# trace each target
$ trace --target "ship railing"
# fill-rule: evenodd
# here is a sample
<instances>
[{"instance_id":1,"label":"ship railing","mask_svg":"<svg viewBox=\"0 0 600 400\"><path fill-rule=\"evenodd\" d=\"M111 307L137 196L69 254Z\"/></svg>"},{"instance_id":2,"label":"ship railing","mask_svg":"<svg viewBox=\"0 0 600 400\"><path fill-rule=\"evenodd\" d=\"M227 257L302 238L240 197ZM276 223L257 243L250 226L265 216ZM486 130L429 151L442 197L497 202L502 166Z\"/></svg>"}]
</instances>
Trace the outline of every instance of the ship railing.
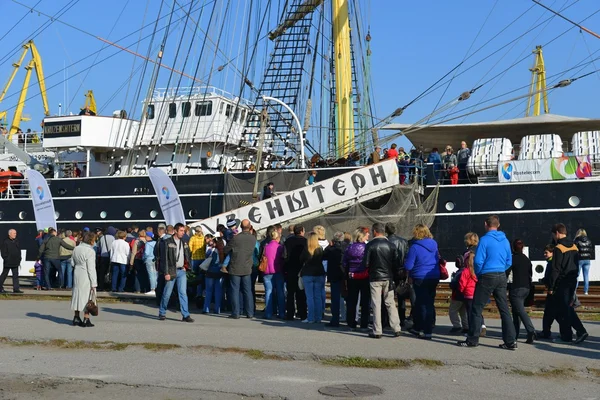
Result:
<instances>
[{"instance_id":1,"label":"ship railing","mask_svg":"<svg viewBox=\"0 0 600 400\"><path fill-rule=\"evenodd\" d=\"M194 86L192 87L186 87L158 88L153 90L152 100L183 99L190 97L206 96L213 95L224 97L233 100L239 100L238 97L227 91L213 86ZM245 99L239 99L240 103L243 105L251 105L252 103Z\"/></svg>"},{"instance_id":2,"label":"ship railing","mask_svg":"<svg viewBox=\"0 0 600 400\"><path fill-rule=\"evenodd\" d=\"M27 152L39 152L43 151L43 133L39 132L33 132L29 133L24 133L20 134L20 136L16 134L12 137L11 141L14 145L23 150ZM6 154L11 152L2 144L0 144L0 152Z\"/></svg>"},{"instance_id":3,"label":"ship railing","mask_svg":"<svg viewBox=\"0 0 600 400\"><path fill-rule=\"evenodd\" d=\"M15 180L7 180L5 185L0 186L0 191L3 187L4 189L0 194L0 199L5 200L25 198L30 198L30 191L29 184L24 180L19 179Z\"/></svg>"}]
</instances>

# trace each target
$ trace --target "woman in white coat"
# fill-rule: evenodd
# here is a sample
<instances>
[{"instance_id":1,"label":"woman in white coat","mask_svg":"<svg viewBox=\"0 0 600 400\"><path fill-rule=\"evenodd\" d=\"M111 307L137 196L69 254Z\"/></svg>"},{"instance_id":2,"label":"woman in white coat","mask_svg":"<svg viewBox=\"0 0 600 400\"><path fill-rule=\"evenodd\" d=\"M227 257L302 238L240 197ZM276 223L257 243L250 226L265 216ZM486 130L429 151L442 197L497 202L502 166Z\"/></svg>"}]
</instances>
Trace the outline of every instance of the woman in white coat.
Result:
<instances>
[{"instance_id":1,"label":"woman in white coat","mask_svg":"<svg viewBox=\"0 0 600 400\"><path fill-rule=\"evenodd\" d=\"M88 232L84 235L82 243L73 250L72 260L74 272L74 279L72 293L71 308L74 312L73 326L91 327L95 326L90 322L90 316L86 309L86 305L93 294L95 299L95 292L97 285L96 264L96 253L93 248L96 240L96 233ZM83 310L85 316L82 322L80 314Z\"/></svg>"}]
</instances>

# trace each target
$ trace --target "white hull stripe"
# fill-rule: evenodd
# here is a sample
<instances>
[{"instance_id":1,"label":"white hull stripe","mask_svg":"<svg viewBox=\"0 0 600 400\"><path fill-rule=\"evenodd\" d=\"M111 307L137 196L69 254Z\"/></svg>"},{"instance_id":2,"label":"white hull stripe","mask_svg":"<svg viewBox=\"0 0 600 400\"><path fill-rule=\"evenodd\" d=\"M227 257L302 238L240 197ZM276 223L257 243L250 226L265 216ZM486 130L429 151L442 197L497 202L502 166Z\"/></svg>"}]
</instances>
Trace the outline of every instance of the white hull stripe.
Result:
<instances>
[{"instance_id":1,"label":"white hull stripe","mask_svg":"<svg viewBox=\"0 0 600 400\"><path fill-rule=\"evenodd\" d=\"M587 207L585 208L573 208L551 209L543 209L521 210L506 210L502 211L498 210L483 211L471 212L462 212L436 213L435 215L436 217L457 216L482 215L509 214L522 214L543 213L566 212L585 212L600 211L600 207Z\"/></svg>"}]
</instances>

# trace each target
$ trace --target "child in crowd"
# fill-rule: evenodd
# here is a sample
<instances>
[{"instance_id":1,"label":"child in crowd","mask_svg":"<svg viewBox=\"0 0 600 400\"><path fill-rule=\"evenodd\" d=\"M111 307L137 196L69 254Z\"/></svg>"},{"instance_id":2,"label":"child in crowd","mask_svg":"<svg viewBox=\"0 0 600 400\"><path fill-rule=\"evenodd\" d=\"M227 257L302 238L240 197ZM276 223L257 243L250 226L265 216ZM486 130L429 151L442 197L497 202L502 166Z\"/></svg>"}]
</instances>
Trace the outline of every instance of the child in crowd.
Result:
<instances>
[{"instance_id":1,"label":"child in crowd","mask_svg":"<svg viewBox=\"0 0 600 400\"><path fill-rule=\"evenodd\" d=\"M451 185L456 185L458 184L459 176L459 170L457 166L453 164L449 164L448 173L450 180Z\"/></svg>"},{"instance_id":2,"label":"child in crowd","mask_svg":"<svg viewBox=\"0 0 600 400\"><path fill-rule=\"evenodd\" d=\"M466 266L467 260L471 253L475 254L477 247L479 243L479 237L475 232L470 232L465 235L464 240L465 245L467 249L463 256L463 261ZM480 333L480 337L486 337L487 329L485 325L484 319L482 317L482 324ZM490 302L488 298L488 303Z\"/></svg>"},{"instance_id":3,"label":"child in crowd","mask_svg":"<svg viewBox=\"0 0 600 400\"><path fill-rule=\"evenodd\" d=\"M452 275L450 285L452 291L451 302L449 308L449 316L453 326L449 333L451 334L468 333L468 317L466 304L463 296L459 289L459 281L464 269L464 260L463 256L458 256L455 261L455 265L457 269Z\"/></svg>"},{"instance_id":4,"label":"child in crowd","mask_svg":"<svg viewBox=\"0 0 600 400\"><path fill-rule=\"evenodd\" d=\"M543 328L542 332L537 335L541 339L551 339L551 327L556 318L556 314L554 308L552 304L552 294L547 294L544 308L543 319ZM546 267L542 281L546 286L547 290L551 289L548 286L550 282L552 270L552 260L554 248L554 244L549 244L545 246L544 253L544 258L546 259L547 263Z\"/></svg>"},{"instance_id":5,"label":"child in crowd","mask_svg":"<svg viewBox=\"0 0 600 400\"><path fill-rule=\"evenodd\" d=\"M462 294L467 311L470 314L472 306L476 283L477 283L477 278L474 271L474 263L475 253L471 249L465 259L465 266L464 270L461 274L460 279L458 284L459 288L459 292Z\"/></svg>"}]
</instances>

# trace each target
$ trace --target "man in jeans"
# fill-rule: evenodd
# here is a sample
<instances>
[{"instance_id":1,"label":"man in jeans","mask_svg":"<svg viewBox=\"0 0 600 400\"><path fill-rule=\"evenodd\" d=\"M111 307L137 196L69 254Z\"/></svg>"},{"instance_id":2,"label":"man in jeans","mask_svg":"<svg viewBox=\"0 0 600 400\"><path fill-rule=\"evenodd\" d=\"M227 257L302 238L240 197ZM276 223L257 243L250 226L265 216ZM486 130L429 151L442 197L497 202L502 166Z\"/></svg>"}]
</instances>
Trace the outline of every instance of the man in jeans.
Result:
<instances>
[{"instance_id":1,"label":"man in jeans","mask_svg":"<svg viewBox=\"0 0 600 400\"><path fill-rule=\"evenodd\" d=\"M232 310L230 318L239 319L241 311L240 308L240 286L243 297L244 306L247 318L254 318L254 305L251 288L251 276L252 272L254 251L256 246L256 239L251 232L251 224L249 220L245 219L241 223L242 232L232 238L227 243L224 249L224 256L230 255L230 260L227 270L230 280L230 294Z\"/></svg>"},{"instance_id":2,"label":"man in jeans","mask_svg":"<svg viewBox=\"0 0 600 400\"><path fill-rule=\"evenodd\" d=\"M363 262L366 266L369 273L370 288L373 316L373 332L369 333L369 337L379 339L383 333L381 308L382 298L388 313L389 321L391 327L394 331L394 336L401 336L401 330L398 313L394 297L393 281L400 276L401 269L401 265L398 258L398 248L386 238L384 225L380 223L375 223L372 228L374 239L367 244L363 258Z\"/></svg>"},{"instance_id":3,"label":"man in jeans","mask_svg":"<svg viewBox=\"0 0 600 400\"><path fill-rule=\"evenodd\" d=\"M159 315L159 320L166 320L167 307L175 284L177 285L182 321L190 323L194 322L189 313L188 308L187 285L186 269L185 265L190 263L191 256L188 244L183 239L185 232L185 226L179 223L174 226L174 232L173 236L165 240L165 254L164 262L160 264L161 271L164 275L165 285L160 304Z\"/></svg>"},{"instance_id":4,"label":"man in jeans","mask_svg":"<svg viewBox=\"0 0 600 400\"><path fill-rule=\"evenodd\" d=\"M552 295L556 316L560 329L560 339L555 339L554 343L571 343L573 339L573 328L577 334L575 342L578 344L584 341L588 336L587 332L576 313L573 306L575 290L577 284L578 272L578 259L579 261L578 249L574 243L567 238L567 230L564 224L559 223L553 226L551 232L556 245L553 252L551 273L548 294Z\"/></svg>"},{"instance_id":5,"label":"man in jeans","mask_svg":"<svg viewBox=\"0 0 600 400\"><path fill-rule=\"evenodd\" d=\"M506 271L512 264L512 257L510 244L503 232L498 231L500 224L498 216L492 215L487 218L485 222L486 235L482 237L477 248L474 263L474 269L478 280L476 285L472 307L469 313L469 332L466 340L457 342L458 347L475 347L479 345L480 328L482 324L482 312L492 293L501 317L503 343L498 347L509 350L517 350L516 334L507 301L507 280Z\"/></svg>"}]
</instances>

